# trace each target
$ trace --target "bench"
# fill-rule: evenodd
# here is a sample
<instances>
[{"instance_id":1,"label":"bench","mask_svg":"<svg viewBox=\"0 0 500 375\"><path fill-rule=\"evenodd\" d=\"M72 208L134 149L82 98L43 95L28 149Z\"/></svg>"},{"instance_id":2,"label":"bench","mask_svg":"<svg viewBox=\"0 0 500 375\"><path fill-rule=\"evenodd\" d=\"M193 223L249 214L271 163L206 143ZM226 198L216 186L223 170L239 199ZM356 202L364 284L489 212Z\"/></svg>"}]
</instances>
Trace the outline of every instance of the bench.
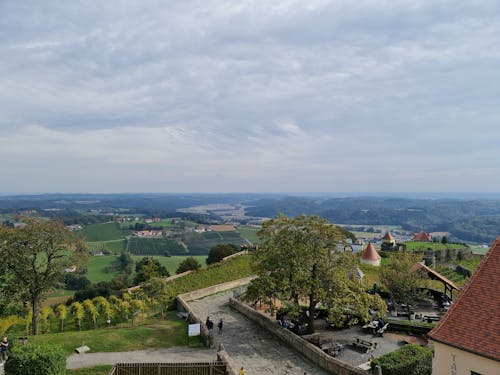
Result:
<instances>
[{"instance_id":1,"label":"bench","mask_svg":"<svg viewBox=\"0 0 500 375\"><path fill-rule=\"evenodd\" d=\"M325 352L329 355L336 357L340 355L343 351L344 349L344 345L331 341L330 342L326 342L320 345L320 349Z\"/></svg>"},{"instance_id":2,"label":"bench","mask_svg":"<svg viewBox=\"0 0 500 375\"><path fill-rule=\"evenodd\" d=\"M366 340L359 337L356 337L352 344L353 346L357 346L363 348L367 350L366 352L368 353L368 352L373 350L377 347L377 343Z\"/></svg>"},{"instance_id":3,"label":"bench","mask_svg":"<svg viewBox=\"0 0 500 375\"><path fill-rule=\"evenodd\" d=\"M422 320L430 323L432 321L439 321L440 319L440 318L437 314L433 313L429 313L427 314L423 314L422 316Z\"/></svg>"}]
</instances>

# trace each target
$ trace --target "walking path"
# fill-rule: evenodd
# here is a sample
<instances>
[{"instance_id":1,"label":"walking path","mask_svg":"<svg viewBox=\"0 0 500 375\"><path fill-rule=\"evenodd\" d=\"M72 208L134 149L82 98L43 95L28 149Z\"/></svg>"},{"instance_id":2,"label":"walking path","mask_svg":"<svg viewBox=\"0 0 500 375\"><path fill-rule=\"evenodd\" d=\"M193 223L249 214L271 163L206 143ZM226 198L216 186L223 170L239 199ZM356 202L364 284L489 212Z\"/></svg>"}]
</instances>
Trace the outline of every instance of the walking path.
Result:
<instances>
[{"instance_id":1,"label":"walking path","mask_svg":"<svg viewBox=\"0 0 500 375\"><path fill-rule=\"evenodd\" d=\"M303 375L305 371L309 375L326 375L326 372L286 345L269 333L236 311L229 307L228 302L233 293L229 291L209 296L205 298L189 302L190 306L198 317L204 320L208 315L216 324L221 317L224 322L222 335L217 335L217 329L214 329L216 347L222 342L225 349L238 367L243 366L246 370L246 375L283 375L287 369L291 375Z\"/></svg>"}]
</instances>

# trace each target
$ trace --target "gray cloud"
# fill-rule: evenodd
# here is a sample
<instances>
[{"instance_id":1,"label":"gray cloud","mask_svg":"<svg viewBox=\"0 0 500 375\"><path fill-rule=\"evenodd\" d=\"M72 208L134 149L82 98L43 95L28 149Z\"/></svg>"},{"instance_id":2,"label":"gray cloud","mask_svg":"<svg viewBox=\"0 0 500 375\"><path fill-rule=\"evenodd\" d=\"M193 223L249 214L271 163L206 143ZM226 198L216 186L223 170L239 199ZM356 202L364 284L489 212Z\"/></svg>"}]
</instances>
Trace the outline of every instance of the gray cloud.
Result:
<instances>
[{"instance_id":1,"label":"gray cloud","mask_svg":"<svg viewBox=\"0 0 500 375\"><path fill-rule=\"evenodd\" d=\"M500 7L495 0L461 4L451 1L282 1L272 5L264 1L101 2L87 1L55 2L19 2L6 0L0 3L0 111L0 158L7 161L0 168L8 182L0 188L4 191L317 191L491 191L500 188L497 145L500 137L499 118ZM42 171L51 178L39 179ZM489 182L479 185L477 179Z\"/></svg>"}]
</instances>

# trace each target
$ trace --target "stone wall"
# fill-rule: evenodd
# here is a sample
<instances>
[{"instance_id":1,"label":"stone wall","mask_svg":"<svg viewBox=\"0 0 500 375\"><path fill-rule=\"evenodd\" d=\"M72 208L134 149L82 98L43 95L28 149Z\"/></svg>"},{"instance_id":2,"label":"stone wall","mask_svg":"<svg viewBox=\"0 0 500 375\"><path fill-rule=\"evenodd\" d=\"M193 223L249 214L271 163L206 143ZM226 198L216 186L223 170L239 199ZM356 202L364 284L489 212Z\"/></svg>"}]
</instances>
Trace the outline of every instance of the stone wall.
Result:
<instances>
[{"instance_id":1,"label":"stone wall","mask_svg":"<svg viewBox=\"0 0 500 375\"><path fill-rule=\"evenodd\" d=\"M341 375L367 375L366 371L359 369L330 356L314 345L284 328L280 326L268 316L231 297L229 305L265 329L302 354L307 358L327 371L332 374Z\"/></svg>"},{"instance_id":2,"label":"stone wall","mask_svg":"<svg viewBox=\"0 0 500 375\"><path fill-rule=\"evenodd\" d=\"M226 365L226 375L239 375L239 370L235 363L234 362L225 350L224 346L221 343L218 349L217 356L217 360L224 362Z\"/></svg>"}]
</instances>

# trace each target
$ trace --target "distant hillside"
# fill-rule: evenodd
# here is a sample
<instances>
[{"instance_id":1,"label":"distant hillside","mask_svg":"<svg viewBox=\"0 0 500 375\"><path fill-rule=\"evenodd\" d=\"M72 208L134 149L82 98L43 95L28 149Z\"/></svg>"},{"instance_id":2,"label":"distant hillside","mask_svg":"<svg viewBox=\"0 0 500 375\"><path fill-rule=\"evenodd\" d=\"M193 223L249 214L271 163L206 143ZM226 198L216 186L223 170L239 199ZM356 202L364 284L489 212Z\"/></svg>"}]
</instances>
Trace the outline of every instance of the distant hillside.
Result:
<instances>
[{"instance_id":1,"label":"distant hillside","mask_svg":"<svg viewBox=\"0 0 500 375\"><path fill-rule=\"evenodd\" d=\"M416 199L367 197L322 199L305 197L288 197L280 199L256 201L252 202L253 206L246 209L246 214L250 216L267 217L274 217L279 213L283 213L289 216L296 216L304 213L309 215L314 214L326 218L332 222L342 224L395 225L401 225L404 229L417 232L421 230L450 232L451 236L457 240L490 243L500 234L500 200Z\"/></svg>"}]
</instances>

